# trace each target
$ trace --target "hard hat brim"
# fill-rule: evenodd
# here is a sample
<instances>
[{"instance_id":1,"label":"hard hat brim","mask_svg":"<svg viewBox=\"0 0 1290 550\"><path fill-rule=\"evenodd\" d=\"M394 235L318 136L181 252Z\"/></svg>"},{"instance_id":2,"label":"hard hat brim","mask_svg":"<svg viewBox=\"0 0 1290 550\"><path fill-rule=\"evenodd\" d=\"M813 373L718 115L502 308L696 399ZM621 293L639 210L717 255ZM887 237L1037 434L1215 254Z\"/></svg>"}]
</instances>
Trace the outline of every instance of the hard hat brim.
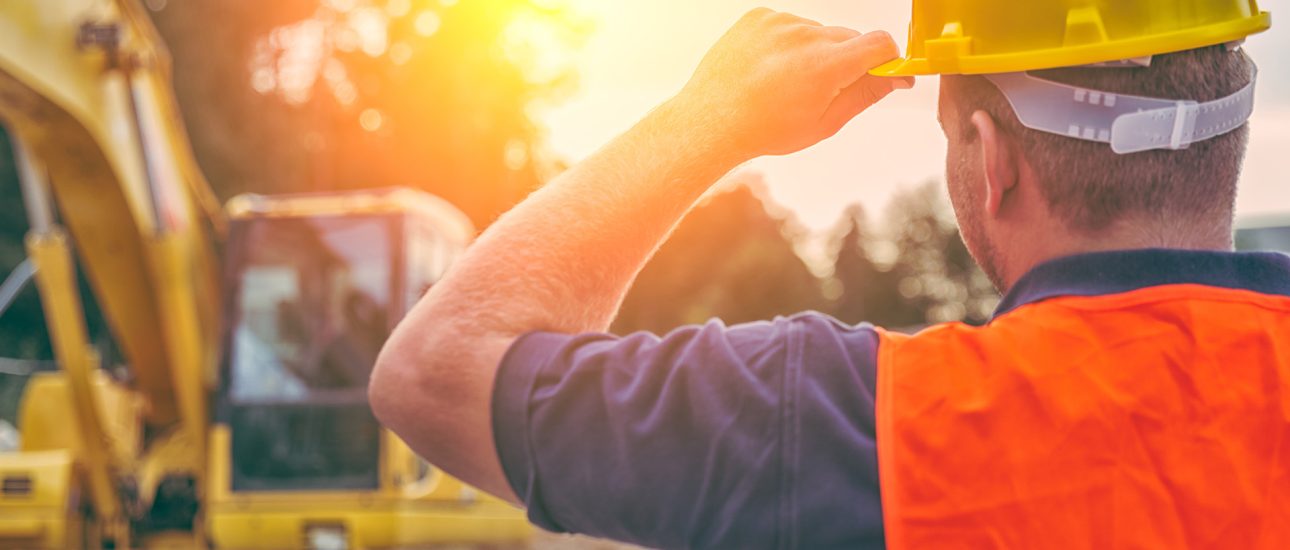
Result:
<instances>
[{"instance_id":1,"label":"hard hat brim","mask_svg":"<svg viewBox=\"0 0 1290 550\"><path fill-rule=\"evenodd\" d=\"M1271 13L1263 12L1251 17L1170 33L1144 36L1126 40L1112 40L1095 44L988 55L970 55L932 59L924 57L908 57L894 60L871 70L869 74L882 77L897 77L954 74L986 74L1028 71L1093 64L1182 51L1240 40L1250 35L1265 31L1271 27Z\"/></svg>"}]
</instances>

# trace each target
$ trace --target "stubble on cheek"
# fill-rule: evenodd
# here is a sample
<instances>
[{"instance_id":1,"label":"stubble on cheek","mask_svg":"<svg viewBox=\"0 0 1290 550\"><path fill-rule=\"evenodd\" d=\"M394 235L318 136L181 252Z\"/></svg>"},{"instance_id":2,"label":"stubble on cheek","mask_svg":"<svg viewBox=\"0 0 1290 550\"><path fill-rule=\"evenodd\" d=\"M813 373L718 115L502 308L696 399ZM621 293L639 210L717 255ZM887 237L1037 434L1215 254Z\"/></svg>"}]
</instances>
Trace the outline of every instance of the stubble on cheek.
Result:
<instances>
[{"instance_id":1,"label":"stubble on cheek","mask_svg":"<svg viewBox=\"0 0 1290 550\"><path fill-rule=\"evenodd\" d=\"M962 159L951 158L946 174L951 202L954 208L959 225L960 236L974 259L999 292L1006 292L1003 270L1003 259L1000 252L985 232L983 199L977 190L980 186L970 179L977 176L966 167L967 163Z\"/></svg>"}]
</instances>

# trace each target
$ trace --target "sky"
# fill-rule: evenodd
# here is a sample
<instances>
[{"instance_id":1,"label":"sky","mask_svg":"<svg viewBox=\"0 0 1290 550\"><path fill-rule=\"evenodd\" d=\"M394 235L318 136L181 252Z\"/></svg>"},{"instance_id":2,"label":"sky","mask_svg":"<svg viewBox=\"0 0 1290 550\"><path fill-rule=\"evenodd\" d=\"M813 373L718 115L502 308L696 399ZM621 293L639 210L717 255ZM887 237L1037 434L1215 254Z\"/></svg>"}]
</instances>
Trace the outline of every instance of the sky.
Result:
<instances>
[{"instance_id":1,"label":"sky","mask_svg":"<svg viewBox=\"0 0 1290 550\"><path fill-rule=\"evenodd\" d=\"M560 105L538 113L556 153L575 161L593 152L681 88L707 50L743 13L759 5L787 11L832 25L842 25L864 31L886 29L904 46L910 13L909 2L866 0L578 0L574 1L596 26L585 47L576 56L581 81L578 93ZM817 233L832 227L848 204L861 203L870 214L880 213L895 190L944 175L945 140L935 119L938 78L921 76L913 90L897 93L860 116L833 138L792 156L760 159L746 167L764 173L772 198L795 213L801 223ZM1238 203L1238 216L1247 218L1290 211L1290 181L1284 161L1290 153L1290 65L1278 57L1290 54L1290 27L1276 27L1280 21L1290 21L1290 0L1263 1L1261 8L1274 13L1274 30L1250 38L1245 47L1261 67L1251 128L1252 136Z\"/></svg>"}]
</instances>

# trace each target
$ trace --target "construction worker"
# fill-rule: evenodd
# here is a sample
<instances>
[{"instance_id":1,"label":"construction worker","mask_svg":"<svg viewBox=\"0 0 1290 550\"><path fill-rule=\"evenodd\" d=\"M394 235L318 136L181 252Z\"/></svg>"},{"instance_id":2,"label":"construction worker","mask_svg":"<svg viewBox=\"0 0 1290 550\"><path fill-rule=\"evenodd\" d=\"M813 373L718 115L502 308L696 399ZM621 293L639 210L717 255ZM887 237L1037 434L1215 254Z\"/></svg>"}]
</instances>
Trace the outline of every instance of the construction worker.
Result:
<instances>
[{"instance_id":1,"label":"construction worker","mask_svg":"<svg viewBox=\"0 0 1290 550\"><path fill-rule=\"evenodd\" d=\"M966 0L916 3L908 59L885 32L861 33L763 9L749 13L715 45L685 88L625 133L502 217L405 320L384 348L371 383L372 404L380 419L432 462L468 482L527 507L531 520L549 530L589 534L654 547L783 548L862 547L1290 548L1290 256L1231 252L1234 197L1246 144L1255 70L1238 41L1271 25L1252 0ZM947 323L907 337L867 325L847 326L814 312L729 328L718 320L657 336L604 334L634 276L687 210L721 175L756 156L794 153L832 135L852 118L919 74L943 74L939 118L949 142L947 182L966 244L1006 296L991 322L979 328Z\"/></svg>"}]
</instances>

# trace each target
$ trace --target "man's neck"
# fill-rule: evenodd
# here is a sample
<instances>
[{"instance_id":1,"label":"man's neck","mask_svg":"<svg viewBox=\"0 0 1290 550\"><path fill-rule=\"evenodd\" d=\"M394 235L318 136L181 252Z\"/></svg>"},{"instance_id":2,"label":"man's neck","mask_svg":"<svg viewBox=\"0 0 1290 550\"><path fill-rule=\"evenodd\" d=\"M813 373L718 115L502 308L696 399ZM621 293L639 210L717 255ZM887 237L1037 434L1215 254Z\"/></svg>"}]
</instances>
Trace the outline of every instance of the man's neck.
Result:
<instances>
[{"instance_id":1,"label":"man's neck","mask_svg":"<svg viewBox=\"0 0 1290 550\"><path fill-rule=\"evenodd\" d=\"M1181 227L1176 224L1169 225L1122 222L1092 234L1077 234L1069 233L1036 237L1030 252L1018 255L1010 262L1007 282L1009 289L1020 278L1040 264L1060 258L1082 254L1120 250L1151 249L1167 249L1229 251L1233 250L1233 223L1207 223L1194 221L1195 227Z\"/></svg>"}]
</instances>

